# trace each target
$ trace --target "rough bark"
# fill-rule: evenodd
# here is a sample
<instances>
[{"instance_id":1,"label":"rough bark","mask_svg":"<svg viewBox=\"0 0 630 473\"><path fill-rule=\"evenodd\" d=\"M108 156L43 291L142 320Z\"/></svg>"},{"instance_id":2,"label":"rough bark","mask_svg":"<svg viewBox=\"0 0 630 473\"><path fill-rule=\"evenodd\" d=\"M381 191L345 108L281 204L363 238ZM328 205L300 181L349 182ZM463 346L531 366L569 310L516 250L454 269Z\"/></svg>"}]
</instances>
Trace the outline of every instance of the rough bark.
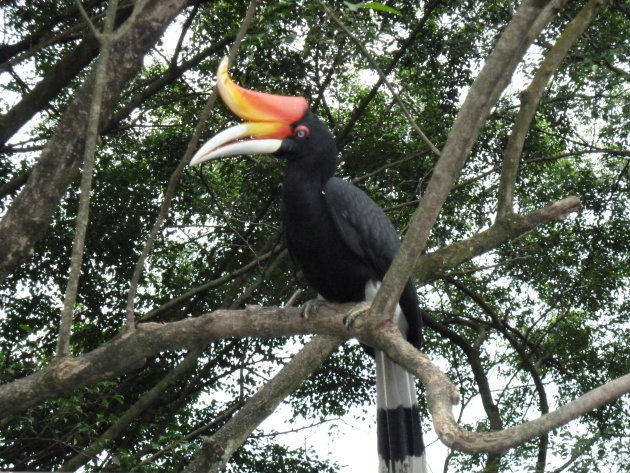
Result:
<instances>
[{"instance_id":1,"label":"rough bark","mask_svg":"<svg viewBox=\"0 0 630 473\"><path fill-rule=\"evenodd\" d=\"M181 349L190 349L200 345L206 345L214 340L232 337L240 338L249 337L269 338L282 336L313 333L326 335L349 336L342 320L343 314L354 305L348 304L341 306L321 305L316 316L304 321L299 308L253 307L241 311L219 310L206 315L166 324L153 323L139 324L136 330L123 333L96 349L78 358L66 358L56 361L34 374L0 386L0 420L8 416L49 399L63 396L82 386L117 377L142 366L147 358L160 352Z\"/></svg>"}]
</instances>

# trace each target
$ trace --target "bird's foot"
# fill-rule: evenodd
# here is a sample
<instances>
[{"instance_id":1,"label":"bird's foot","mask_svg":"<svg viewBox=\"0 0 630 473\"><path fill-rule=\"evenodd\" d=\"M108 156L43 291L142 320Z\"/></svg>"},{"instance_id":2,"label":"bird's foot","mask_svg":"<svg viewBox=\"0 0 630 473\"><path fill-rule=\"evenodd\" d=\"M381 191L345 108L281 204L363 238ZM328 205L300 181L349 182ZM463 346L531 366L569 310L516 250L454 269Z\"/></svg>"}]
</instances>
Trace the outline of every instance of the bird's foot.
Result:
<instances>
[{"instance_id":1,"label":"bird's foot","mask_svg":"<svg viewBox=\"0 0 630 473\"><path fill-rule=\"evenodd\" d=\"M310 318L310 316L316 313L319 309L319 305L321 304L321 300L317 299L312 299L307 301L302 305L302 309L301 314L302 318L306 320Z\"/></svg>"},{"instance_id":2,"label":"bird's foot","mask_svg":"<svg viewBox=\"0 0 630 473\"><path fill-rule=\"evenodd\" d=\"M370 310L371 306L371 301L362 301L354 306L343 319L343 322L347 329L351 328L356 318L362 314Z\"/></svg>"}]
</instances>

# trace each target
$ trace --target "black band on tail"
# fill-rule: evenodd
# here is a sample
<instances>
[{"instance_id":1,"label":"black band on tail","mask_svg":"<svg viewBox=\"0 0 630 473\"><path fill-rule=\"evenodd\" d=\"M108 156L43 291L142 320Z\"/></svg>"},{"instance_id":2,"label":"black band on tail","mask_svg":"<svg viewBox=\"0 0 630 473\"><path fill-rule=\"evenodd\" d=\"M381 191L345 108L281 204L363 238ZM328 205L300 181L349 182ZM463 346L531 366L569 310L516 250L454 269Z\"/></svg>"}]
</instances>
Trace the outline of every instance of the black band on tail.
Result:
<instances>
[{"instance_id":1,"label":"black band on tail","mask_svg":"<svg viewBox=\"0 0 630 473\"><path fill-rule=\"evenodd\" d=\"M378 454L387 462L403 462L407 456L414 456L419 457L424 454L424 447L419 415L417 406L414 405L410 408L400 406L395 409L378 409L377 416L378 446Z\"/></svg>"}]
</instances>

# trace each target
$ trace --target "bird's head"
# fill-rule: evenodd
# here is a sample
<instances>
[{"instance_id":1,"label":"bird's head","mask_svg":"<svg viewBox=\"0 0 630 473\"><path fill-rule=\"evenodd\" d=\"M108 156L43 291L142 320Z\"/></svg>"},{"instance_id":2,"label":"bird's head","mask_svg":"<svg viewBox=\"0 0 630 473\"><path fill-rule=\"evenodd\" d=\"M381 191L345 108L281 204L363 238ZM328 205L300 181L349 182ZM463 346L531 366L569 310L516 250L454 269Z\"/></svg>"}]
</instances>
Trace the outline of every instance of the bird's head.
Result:
<instances>
[{"instance_id":1,"label":"bird's head","mask_svg":"<svg viewBox=\"0 0 630 473\"><path fill-rule=\"evenodd\" d=\"M310 110L306 99L302 97L277 95L248 90L234 83L228 74L228 62L226 57L220 64L217 73L217 86L219 94L225 103L236 115L245 120L242 124L234 126L220 132L203 145L193 157L190 164L194 165L221 157L245 154L274 154L294 162L326 168L331 175L335 170L337 152L333 135L321 119Z\"/></svg>"}]
</instances>

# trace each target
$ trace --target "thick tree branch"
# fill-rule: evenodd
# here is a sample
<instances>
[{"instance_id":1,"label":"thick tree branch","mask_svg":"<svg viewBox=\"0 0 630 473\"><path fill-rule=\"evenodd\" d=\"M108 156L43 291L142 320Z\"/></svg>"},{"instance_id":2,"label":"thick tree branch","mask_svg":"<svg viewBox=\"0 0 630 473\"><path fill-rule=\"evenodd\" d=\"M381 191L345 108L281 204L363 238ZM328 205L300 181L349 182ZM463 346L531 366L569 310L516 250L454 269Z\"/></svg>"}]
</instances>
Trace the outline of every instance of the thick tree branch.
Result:
<instances>
[{"instance_id":1,"label":"thick tree branch","mask_svg":"<svg viewBox=\"0 0 630 473\"><path fill-rule=\"evenodd\" d=\"M580 200L576 197L568 197L525 215L513 215L499 222L495 222L491 227L467 239L453 243L431 253L420 256L414 275L417 283L423 284L442 276L448 270L464 262L491 250L536 228L541 224L563 220L569 214L577 211L580 207Z\"/></svg>"},{"instance_id":2,"label":"thick tree branch","mask_svg":"<svg viewBox=\"0 0 630 473\"><path fill-rule=\"evenodd\" d=\"M39 111L43 109L95 58L99 51L99 44L97 39L94 35L89 35L54 65L52 70L43 77L32 90L22 97L20 101L4 114L0 116L0 147L4 144ZM129 15L132 8L128 4L121 7L117 13L117 24L121 24Z\"/></svg>"},{"instance_id":3,"label":"thick tree branch","mask_svg":"<svg viewBox=\"0 0 630 473\"><path fill-rule=\"evenodd\" d=\"M105 344L100 348L80 357L61 361L53 364L25 378L0 386L0 419L49 399L61 396L79 387L106 379L112 379L143 364L146 358L164 350L189 348L197 343L207 344L211 340L229 337L244 337L249 336L272 337L310 333L338 335L346 332L341 319L343 312L323 308L317 317L307 321L306 326L291 318L300 316L298 309L250 308L245 311L217 311L203 317L187 319L169 324L142 324L138 326L138 335L125 334ZM541 224L560 219L579 207L579 199L571 197L524 216L514 216L467 240L452 244L447 248L422 257L430 259L421 266L422 271L417 274L419 281L424 282L437 277L449 268L492 249L501 243L526 232ZM218 284L219 279L200 287L183 296L190 297ZM247 268L258 263L254 260Z\"/></svg>"},{"instance_id":4,"label":"thick tree branch","mask_svg":"<svg viewBox=\"0 0 630 473\"><path fill-rule=\"evenodd\" d=\"M390 358L406 368L420 379L425 387L429 409L438 436L447 446L464 452L475 453L499 453L538 437L630 392L630 373L622 376L590 391L550 413L517 426L500 431L472 433L458 426L452 412L452 405L458 401L457 392L448 378L423 354L419 352L403 338L397 327L390 321L386 321L380 325L379 330L372 330L366 316L356 319L355 328L359 338L384 350Z\"/></svg>"},{"instance_id":5,"label":"thick tree branch","mask_svg":"<svg viewBox=\"0 0 630 473\"><path fill-rule=\"evenodd\" d=\"M301 334L317 334L349 337L342 320L344 315L354 304L335 306L324 304L319 307L317 316L304 320L299 308L249 307L243 311L219 310L206 315L165 324L157 323L139 324L136 330L123 333L96 349L76 358L65 358L54 362L34 374L0 386L0 419L50 399L62 396L79 387L116 377L142 366L147 358L163 351L182 349L191 349L199 345L206 345L214 340L232 337L240 338L255 337L268 338Z\"/></svg>"},{"instance_id":6,"label":"thick tree branch","mask_svg":"<svg viewBox=\"0 0 630 473\"><path fill-rule=\"evenodd\" d=\"M219 338L256 336L265 337L312 333L332 336L337 344L349 335L343 321L353 304L337 305L318 303L316 314L307 319L303 317L300 309L251 307L242 311L218 311L204 316L166 324L142 324L134 332L126 332L84 356L73 359L66 358L54 363L35 374L0 387L0 418L4 418L48 399L66 394L79 387L106 379L112 379L143 364L146 358L162 351L186 348L193 349ZM458 400L458 391L443 373L425 356L404 340L397 328L388 320L376 327L366 322L370 318L358 317L353 327L354 332L364 342L385 350L390 357L416 375L425 385L429 407L437 431L444 443L461 451L479 453L483 452L498 453L539 436L610 401L630 392L630 374L599 387L551 413L516 427L497 432L471 433L457 426L451 411L451 405ZM213 445L220 444L234 432L214 439ZM288 379L277 380L287 387ZM234 434L239 438L246 433L241 432ZM266 399L279 399L274 395ZM251 429L257 421L249 424Z\"/></svg>"},{"instance_id":7,"label":"thick tree branch","mask_svg":"<svg viewBox=\"0 0 630 473\"><path fill-rule=\"evenodd\" d=\"M479 74L472 85L454 123L428 184L425 194L410 222L408 230L396 257L385 277L373 304L376 313L385 318L393 313L403 288L426 245L431 230L455 180L459 174L492 108L507 85L517 65L534 39L547 22L538 21L547 2L540 0L526 0L521 5L502 34Z\"/></svg>"}]
</instances>

